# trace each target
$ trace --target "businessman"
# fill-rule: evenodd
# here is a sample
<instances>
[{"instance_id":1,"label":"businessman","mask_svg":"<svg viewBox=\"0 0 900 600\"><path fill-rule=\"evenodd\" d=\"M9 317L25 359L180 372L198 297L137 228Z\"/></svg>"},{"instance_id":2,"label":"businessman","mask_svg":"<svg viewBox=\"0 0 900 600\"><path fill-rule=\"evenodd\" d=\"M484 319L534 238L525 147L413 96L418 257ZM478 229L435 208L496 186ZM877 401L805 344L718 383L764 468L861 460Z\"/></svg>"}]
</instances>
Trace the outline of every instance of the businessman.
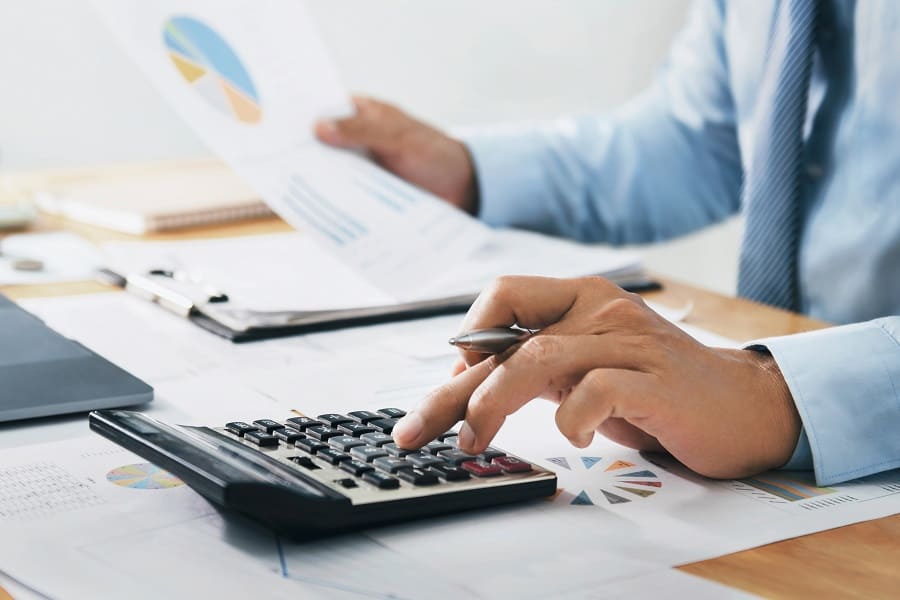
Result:
<instances>
[{"instance_id":1,"label":"businessman","mask_svg":"<svg viewBox=\"0 0 900 600\"><path fill-rule=\"evenodd\" d=\"M674 45L666 65L650 89L612 115L558 120L539 127L499 129L459 141L378 101L360 98L354 118L317 124L317 135L327 144L366 149L380 164L490 224L526 228L583 240L619 244L662 240L687 233L744 210L746 224L739 265L739 295L842 325L816 332L759 340L738 351L703 346L652 312L641 300L596 277L575 280L505 277L481 295L466 318L463 329L517 324L542 331L512 351L493 358L467 354L453 379L429 395L394 431L399 445L416 448L461 419L460 447L473 453L485 448L507 417L535 396L559 402L555 424L577 446L587 446L595 431L634 448L667 450L697 472L714 477L738 477L775 467L813 469L822 486L900 467L900 95L900 2L876 0L698 0Z\"/></svg>"}]
</instances>

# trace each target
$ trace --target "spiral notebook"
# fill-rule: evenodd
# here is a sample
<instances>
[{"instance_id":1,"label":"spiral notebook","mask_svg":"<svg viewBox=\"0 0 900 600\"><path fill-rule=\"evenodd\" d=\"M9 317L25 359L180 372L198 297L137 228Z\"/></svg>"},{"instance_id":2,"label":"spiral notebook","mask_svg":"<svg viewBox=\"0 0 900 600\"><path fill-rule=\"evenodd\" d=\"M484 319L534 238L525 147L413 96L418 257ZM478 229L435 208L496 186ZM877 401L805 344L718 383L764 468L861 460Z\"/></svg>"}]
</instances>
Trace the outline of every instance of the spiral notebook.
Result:
<instances>
[{"instance_id":1,"label":"spiral notebook","mask_svg":"<svg viewBox=\"0 0 900 600\"><path fill-rule=\"evenodd\" d=\"M223 164L217 161L208 161L128 173L95 179L86 179L70 181L36 195L37 206L44 212L87 224L136 235L189 227L222 223L272 215L271 210L252 189Z\"/></svg>"}]
</instances>

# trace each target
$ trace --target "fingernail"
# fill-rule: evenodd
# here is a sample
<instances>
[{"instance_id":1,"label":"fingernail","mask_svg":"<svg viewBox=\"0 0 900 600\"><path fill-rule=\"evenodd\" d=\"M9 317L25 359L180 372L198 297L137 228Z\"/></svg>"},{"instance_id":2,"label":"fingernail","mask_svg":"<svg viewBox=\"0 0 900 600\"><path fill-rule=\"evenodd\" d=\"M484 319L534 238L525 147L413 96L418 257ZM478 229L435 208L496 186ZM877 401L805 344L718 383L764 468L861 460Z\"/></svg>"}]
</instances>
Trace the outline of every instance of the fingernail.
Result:
<instances>
[{"instance_id":1,"label":"fingernail","mask_svg":"<svg viewBox=\"0 0 900 600\"><path fill-rule=\"evenodd\" d=\"M476 438L474 432L467 422L464 422L460 429L457 442L460 449L467 451L473 449L476 443Z\"/></svg>"},{"instance_id":2,"label":"fingernail","mask_svg":"<svg viewBox=\"0 0 900 600\"><path fill-rule=\"evenodd\" d=\"M579 448L585 448L590 445L594 437L593 432L589 432L579 436L573 440L573 445Z\"/></svg>"},{"instance_id":3,"label":"fingernail","mask_svg":"<svg viewBox=\"0 0 900 600\"><path fill-rule=\"evenodd\" d=\"M395 426L393 430L393 438L400 444L414 444L421 435L424 429L424 422L421 416L415 412L410 412L399 421Z\"/></svg>"},{"instance_id":4,"label":"fingernail","mask_svg":"<svg viewBox=\"0 0 900 600\"><path fill-rule=\"evenodd\" d=\"M340 138L339 130L334 120L321 120L316 123L316 131L320 137L326 138L330 141L336 141Z\"/></svg>"}]
</instances>

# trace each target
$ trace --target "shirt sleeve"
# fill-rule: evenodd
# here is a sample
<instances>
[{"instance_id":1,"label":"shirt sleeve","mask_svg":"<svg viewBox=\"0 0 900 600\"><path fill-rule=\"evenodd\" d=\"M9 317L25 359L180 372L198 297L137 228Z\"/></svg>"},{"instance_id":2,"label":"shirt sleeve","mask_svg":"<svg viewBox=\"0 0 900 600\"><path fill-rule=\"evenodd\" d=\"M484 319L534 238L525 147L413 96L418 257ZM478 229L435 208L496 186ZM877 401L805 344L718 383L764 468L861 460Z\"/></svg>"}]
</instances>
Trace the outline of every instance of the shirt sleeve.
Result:
<instances>
[{"instance_id":1,"label":"shirt sleeve","mask_svg":"<svg viewBox=\"0 0 900 600\"><path fill-rule=\"evenodd\" d=\"M672 48L666 63L650 89L610 116L573 117L538 126L499 127L464 136L475 165L480 196L480 217L490 225L519 227L587 241L638 243L666 239L698 229L731 215L739 209L742 172L726 54L723 42L724 5L721 1L703 0L697 2Z\"/></svg>"},{"instance_id":2,"label":"shirt sleeve","mask_svg":"<svg viewBox=\"0 0 900 600\"><path fill-rule=\"evenodd\" d=\"M765 347L774 357L789 387L803 424L803 430L792 458L784 468L814 468L818 485L829 485L900 467L900 315L872 321L754 342L752 346Z\"/></svg>"}]
</instances>

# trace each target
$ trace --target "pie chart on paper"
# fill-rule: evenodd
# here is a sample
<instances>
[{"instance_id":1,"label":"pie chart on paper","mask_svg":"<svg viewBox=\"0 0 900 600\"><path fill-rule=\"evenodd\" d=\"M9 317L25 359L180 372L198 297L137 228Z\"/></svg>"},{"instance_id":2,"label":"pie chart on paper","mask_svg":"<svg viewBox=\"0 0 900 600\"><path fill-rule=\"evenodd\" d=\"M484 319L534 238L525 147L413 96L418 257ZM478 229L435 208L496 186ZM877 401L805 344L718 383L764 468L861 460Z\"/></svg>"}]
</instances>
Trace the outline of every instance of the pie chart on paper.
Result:
<instances>
[{"instance_id":1,"label":"pie chart on paper","mask_svg":"<svg viewBox=\"0 0 900 600\"><path fill-rule=\"evenodd\" d=\"M217 32L199 20L185 16L176 16L167 20L164 26L163 38L169 57L182 78L211 105L223 113L241 122L252 124L263 119L260 99L250 75L233 49Z\"/></svg>"}]
</instances>

